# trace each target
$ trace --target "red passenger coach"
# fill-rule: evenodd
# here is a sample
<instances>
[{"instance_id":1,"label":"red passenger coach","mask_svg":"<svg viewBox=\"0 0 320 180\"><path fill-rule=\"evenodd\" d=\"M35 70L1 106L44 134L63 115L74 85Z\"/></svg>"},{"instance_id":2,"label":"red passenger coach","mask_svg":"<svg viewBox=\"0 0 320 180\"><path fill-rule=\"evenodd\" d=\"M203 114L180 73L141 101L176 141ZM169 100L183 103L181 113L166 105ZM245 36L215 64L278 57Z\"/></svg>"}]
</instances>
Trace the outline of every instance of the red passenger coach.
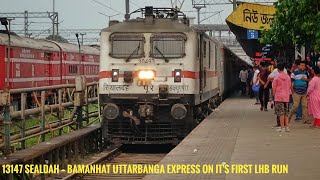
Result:
<instances>
[{"instance_id":1,"label":"red passenger coach","mask_svg":"<svg viewBox=\"0 0 320 180\"><path fill-rule=\"evenodd\" d=\"M79 48L77 44L62 43L46 40L38 40L11 35L10 52L10 61L8 65L9 56L8 45L8 35L6 34L0 33L0 91L5 89L9 84L9 89L15 89L48 86L63 84L74 83L74 80L77 75L81 75L86 77L87 82L98 81L99 63L99 50L96 48L88 46L81 46L81 53L79 53Z\"/></svg>"},{"instance_id":2,"label":"red passenger coach","mask_svg":"<svg viewBox=\"0 0 320 180\"><path fill-rule=\"evenodd\" d=\"M5 60L4 62L5 56L5 47L2 45L0 45L0 90L4 89L5 85L5 79L4 81L5 73Z\"/></svg>"},{"instance_id":3,"label":"red passenger coach","mask_svg":"<svg viewBox=\"0 0 320 180\"><path fill-rule=\"evenodd\" d=\"M79 50L78 45L71 44L65 43L55 43L61 48L62 58L62 65L61 63L62 73L58 74L61 74L62 84L65 84L74 83L75 77L80 74L85 76L87 81L87 82L98 81L99 63L99 50L93 47L87 46L81 46L81 54L79 54ZM79 70L79 66L80 64L80 68ZM78 60L81 59L81 61Z\"/></svg>"}]
</instances>

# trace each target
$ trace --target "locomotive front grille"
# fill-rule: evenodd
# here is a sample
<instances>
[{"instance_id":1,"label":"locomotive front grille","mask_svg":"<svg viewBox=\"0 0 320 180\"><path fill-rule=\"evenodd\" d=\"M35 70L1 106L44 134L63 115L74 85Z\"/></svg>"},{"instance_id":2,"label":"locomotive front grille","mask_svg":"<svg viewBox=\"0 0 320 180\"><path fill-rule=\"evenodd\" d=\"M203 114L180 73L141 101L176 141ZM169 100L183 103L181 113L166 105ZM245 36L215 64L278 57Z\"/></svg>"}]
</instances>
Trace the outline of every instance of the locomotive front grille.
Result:
<instances>
[{"instance_id":1,"label":"locomotive front grille","mask_svg":"<svg viewBox=\"0 0 320 180\"><path fill-rule=\"evenodd\" d=\"M162 143L172 143L174 144L183 139L186 134L183 124L163 123L158 122L147 124L143 124L136 126L130 123L130 121L121 121L109 121L107 125L105 125L106 132L106 136L112 141L123 143L141 143L145 144Z\"/></svg>"}]
</instances>

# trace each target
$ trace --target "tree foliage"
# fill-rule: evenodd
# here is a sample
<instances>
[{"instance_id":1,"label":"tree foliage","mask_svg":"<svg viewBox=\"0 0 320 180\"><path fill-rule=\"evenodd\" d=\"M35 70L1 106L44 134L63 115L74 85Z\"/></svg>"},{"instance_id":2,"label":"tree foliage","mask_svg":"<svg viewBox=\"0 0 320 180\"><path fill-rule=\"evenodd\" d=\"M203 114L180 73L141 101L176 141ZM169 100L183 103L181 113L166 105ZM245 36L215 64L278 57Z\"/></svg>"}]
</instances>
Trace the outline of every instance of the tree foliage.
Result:
<instances>
[{"instance_id":1,"label":"tree foliage","mask_svg":"<svg viewBox=\"0 0 320 180\"><path fill-rule=\"evenodd\" d=\"M51 40L64 43L69 43L67 42L69 41L61 36L57 35L52 36L54 35L48 35L50 36L46 37L47 40Z\"/></svg>"},{"instance_id":2,"label":"tree foliage","mask_svg":"<svg viewBox=\"0 0 320 180\"><path fill-rule=\"evenodd\" d=\"M276 8L276 13L273 21L271 25L271 29L262 32L262 38L259 40L263 43L273 43L278 45L283 46L294 44L300 46L308 44L316 48L320 49L320 0L280 0L275 4Z\"/></svg>"}]
</instances>

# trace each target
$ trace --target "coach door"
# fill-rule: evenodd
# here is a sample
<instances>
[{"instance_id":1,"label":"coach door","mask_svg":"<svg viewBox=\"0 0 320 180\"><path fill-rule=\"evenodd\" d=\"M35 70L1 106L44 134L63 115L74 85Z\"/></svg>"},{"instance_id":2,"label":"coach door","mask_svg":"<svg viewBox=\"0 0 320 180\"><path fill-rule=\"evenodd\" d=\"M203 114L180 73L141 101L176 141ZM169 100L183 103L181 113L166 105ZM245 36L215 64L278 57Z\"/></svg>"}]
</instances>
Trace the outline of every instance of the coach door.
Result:
<instances>
[{"instance_id":1,"label":"coach door","mask_svg":"<svg viewBox=\"0 0 320 180\"><path fill-rule=\"evenodd\" d=\"M44 65L45 78L49 78L47 79L46 80L46 85L52 85L52 66L51 68L52 64L50 63L51 61L52 53L48 52L45 52L45 59L46 63Z\"/></svg>"}]
</instances>

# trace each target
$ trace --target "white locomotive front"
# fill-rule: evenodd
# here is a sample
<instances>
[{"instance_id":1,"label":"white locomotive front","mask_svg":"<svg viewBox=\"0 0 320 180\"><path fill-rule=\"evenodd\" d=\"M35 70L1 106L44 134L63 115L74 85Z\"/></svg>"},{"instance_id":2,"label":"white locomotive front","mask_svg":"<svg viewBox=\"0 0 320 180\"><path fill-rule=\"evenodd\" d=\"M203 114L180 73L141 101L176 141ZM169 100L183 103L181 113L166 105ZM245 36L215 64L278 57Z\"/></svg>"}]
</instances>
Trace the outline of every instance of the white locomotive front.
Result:
<instances>
[{"instance_id":1,"label":"white locomotive front","mask_svg":"<svg viewBox=\"0 0 320 180\"><path fill-rule=\"evenodd\" d=\"M137 11L143 14L144 18L132 19L113 25L101 31L101 43L99 93L103 117L103 128L104 136L114 141L119 141L123 143L177 143L189 133L197 124L197 120L203 118L204 114L211 111L214 106L220 91L218 74L223 74L222 62L222 44L209 38L203 33L197 31L190 27L184 14L174 9L146 7Z\"/></svg>"}]
</instances>

